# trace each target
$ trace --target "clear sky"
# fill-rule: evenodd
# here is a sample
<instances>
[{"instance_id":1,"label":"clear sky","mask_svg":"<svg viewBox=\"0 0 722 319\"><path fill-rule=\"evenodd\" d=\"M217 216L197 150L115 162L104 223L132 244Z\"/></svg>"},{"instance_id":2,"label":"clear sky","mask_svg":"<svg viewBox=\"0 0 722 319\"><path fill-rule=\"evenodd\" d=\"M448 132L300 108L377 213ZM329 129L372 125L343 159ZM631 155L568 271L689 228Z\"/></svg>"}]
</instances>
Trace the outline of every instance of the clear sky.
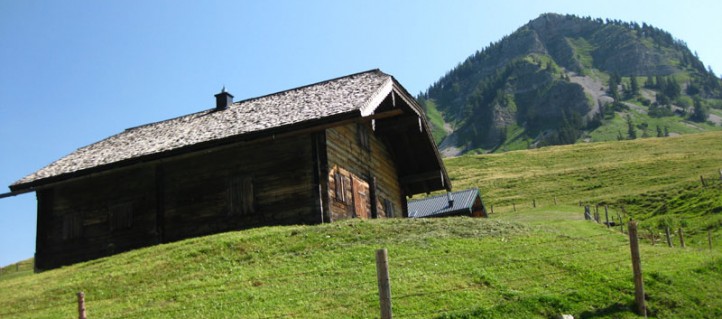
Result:
<instances>
[{"instance_id":1,"label":"clear sky","mask_svg":"<svg viewBox=\"0 0 722 319\"><path fill-rule=\"evenodd\" d=\"M559 0L531 1L418 1L333 0L325 1L68 1L0 0L0 188L0 193L9 191L6 186L76 149L132 127L214 107L214 96L223 86L240 100L375 68L395 76L413 95L420 92L468 56L546 12L644 22L669 31L673 36L687 42L691 50L718 73L722 70L722 1L563 1ZM0 267L33 256L35 243L36 203L34 193L0 200Z\"/></svg>"}]
</instances>

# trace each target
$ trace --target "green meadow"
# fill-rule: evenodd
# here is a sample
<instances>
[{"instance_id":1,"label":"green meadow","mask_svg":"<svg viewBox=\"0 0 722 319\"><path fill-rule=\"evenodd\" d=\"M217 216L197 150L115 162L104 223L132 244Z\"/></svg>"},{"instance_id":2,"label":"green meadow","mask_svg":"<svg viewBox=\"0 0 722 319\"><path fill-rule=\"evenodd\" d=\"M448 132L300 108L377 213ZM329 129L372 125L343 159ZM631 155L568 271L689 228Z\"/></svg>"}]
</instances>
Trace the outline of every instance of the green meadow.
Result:
<instances>
[{"instance_id":1,"label":"green meadow","mask_svg":"<svg viewBox=\"0 0 722 319\"><path fill-rule=\"evenodd\" d=\"M382 247L388 250L394 318L555 318L564 313L579 318L636 318L628 238L619 227L610 228L584 219L582 205L607 205L610 215L640 220L642 262L649 318L722 318L722 242L719 237L721 206L719 170L722 165L722 132L618 142L582 144L497 154L457 157L445 161L456 190L479 186L487 206L495 209L490 218L348 220L322 225L269 227L219 234L145 248L37 274L25 270L12 275L10 264L0 276L0 318L69 318L77 316L76 292L85 292L88 318L376 318L380 317L374 252ZM684 229L688 236L686 249L680 247L676 235L671 249L660 238L665 226ZM713 249L709 249L707 235L712 234ZM706 179L707 187L701 185L700 174Z\"/></svg>"}]
</instances>

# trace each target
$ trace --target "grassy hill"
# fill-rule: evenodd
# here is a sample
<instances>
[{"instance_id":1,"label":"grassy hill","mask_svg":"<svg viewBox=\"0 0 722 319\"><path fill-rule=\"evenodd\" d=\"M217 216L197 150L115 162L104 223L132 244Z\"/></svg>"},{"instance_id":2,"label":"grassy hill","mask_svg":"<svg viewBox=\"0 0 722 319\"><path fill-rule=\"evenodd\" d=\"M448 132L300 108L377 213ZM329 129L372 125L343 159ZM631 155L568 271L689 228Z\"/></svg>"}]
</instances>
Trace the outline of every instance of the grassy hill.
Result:
<instances>
[{"instance_id":1,"label":"grassy hill","mask_svg":"<svg viewBox=\"0 0 722 319\"><path fill-rule=\"evenodd\" d=\"M445 160L455 188L479 187L486 198L487 205L494 205L496 211L512 211L514 207L531 207L534 201L540 206L553 204L555 200L561 204L599 204L610 205L624 215L645 221L643 225L654 228L661 222L670 223L674 226L685 225L697 235L702 235L707 230L717 231L722 225L722 188L719 171L722 167L722 132L705 133L664 138L654 138L628 141L580 144L511 152L499 154L464 156ZM708 187L701 187L700 175L705 177Z\"/></svg>"},{"instance_id":2,"label":"grassy hill","mask_svg":"<svg viewBox=\"0 0 722 319\"><path fill-rule=\"evenodd\" d=\"M75 292L85 291L89 318L372 318L378 316L374 251L380 247L388 248L394 311L397 318L548 318L560 313L570 313L580 318L636 318L632 311L633 289L626 236L582 219L581 214L545 209L535 209L520 213L511 213L488 220L461 218L429 220L397 220L349 221L319 226L275 227L228 233L152 247L42 273L0 281L0 315L4 318L70 318L76 313ZM719 250L677 249L643 244L642 251L650 313L661 318L717 317L722 314L722 292L718 289L722 280L722 254Z\"/></svg>"},{"instance_id":3,"label":"grassy hill","mask_svg":"<svg viewBox=\"0 0 722 319\"><path fill-rule=\"evenodd\" d=\"M0 277L0 318L66 318L76 316L75 292L85 291L89 318L368 318L379 317L374 256L375 249L388 248L394 318L551 318L566 312L578 318L634 318L632 277L627 237L618 230L584 220L578 202L610 204L612 212L620 211L641 220L645 232L659 233L658 224L675 222L691 232L687 249L671 248L644 240L641 247L647 297L651 318L722 318L722 244L719 239L721 185L714 183L722 156L722 132L614 143L597 143L447 159L447 164L456 189L477 185L495 212L490 219L453 218L430 220L353 220L315 226L270 227L221 234L151 247L33 275ZM714 229L714 250L707 249L705 230ZM709 186L700 187L699 175L707 176Z\"/></svg>"}]
</instances>

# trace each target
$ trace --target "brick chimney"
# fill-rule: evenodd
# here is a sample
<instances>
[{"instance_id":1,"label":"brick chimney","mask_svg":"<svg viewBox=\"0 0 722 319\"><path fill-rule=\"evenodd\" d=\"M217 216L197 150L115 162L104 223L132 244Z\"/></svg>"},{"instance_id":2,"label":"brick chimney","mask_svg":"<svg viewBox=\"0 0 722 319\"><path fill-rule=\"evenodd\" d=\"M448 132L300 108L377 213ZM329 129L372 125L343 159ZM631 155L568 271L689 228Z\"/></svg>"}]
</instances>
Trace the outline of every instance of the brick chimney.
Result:
<instances>
[{"instance_id":1,"label":"brick chimney","mask_svg":"<svg viewBox=\"0 0 722 319\"><path fill-rule=\"evenodd\" d=\"M216 111L224 110L228 108L228 106L232 104L233 102L233 95L232 95L225 90L225 86L224 85L221 92L215 95L216 101Z\"/></svg>"}]
</instances>

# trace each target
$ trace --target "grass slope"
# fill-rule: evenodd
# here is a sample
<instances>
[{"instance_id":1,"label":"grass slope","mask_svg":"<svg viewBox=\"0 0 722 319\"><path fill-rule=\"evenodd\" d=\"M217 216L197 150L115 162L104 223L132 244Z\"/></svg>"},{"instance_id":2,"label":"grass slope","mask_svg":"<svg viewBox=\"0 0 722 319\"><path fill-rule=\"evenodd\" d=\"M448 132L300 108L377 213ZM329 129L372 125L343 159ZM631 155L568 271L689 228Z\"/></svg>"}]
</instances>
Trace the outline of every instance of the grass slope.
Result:
<instances>
[{"instance_id":1,"label":"grass slope","mask_svg":"<svg viewBox=\"0 0 722 319\"><path fill-rule=\"evenodd\" d=\"M29 275L33 273L34 267L34 259L30 258L4 267L0 267L0 281L22 276Z\"/></svg>"},{"instance_id":2,"label":"grass slope","mask_svg":"<svg viewBox=\"0 0 722 319\"><path fill-rule=\"evenodd\" d=\"M574 207L557 207L500 215L490 219L453 218L430 220L355 220L317 226L274 227L227 233L156 246L38 274L0 281L0 315L4 318L69 318L76 312L74 292L85 291L89 317L100 318L370 318L378 316L374 251L381 247L389 248L394 314L398 318L548 318L561 313L570 313L580 318L636 318L632 311L633 289L626 236L581 219ZM722 315L722 292L718 289L722 279L722 254L719 250L672 249L642 244L650 312L653 316L690 318Z\"/></svg>"},{"instance_id":3,"label":"grass slope","mask_svg":"<svg viewBox=\"0 0 722 319\"><path fill-rule=\"evenodd\" d=\"M448 159L447 165L456 189L477 185L496 212L490 219L455 218L431 220L354 220L316 226L271 227L221 234L151 247L33 275L0 277L0 318L65 318L75 316L75 291L85 291L89 316L99 318L366 318L378 316L374 251L382 246L389 250L394 312L396 318L550 318L564 312L579 318L636 318L632 311L633 291L627 239L620 232L583 220L578 201L611 203L642 221L643 233L659 233L656 224L681 224L690 232L687 249L669 248L643 241L642 254L649 315L660 318L722 318L722 251L719 237L722 185L699 186L699 175L715 180L722 156L722 132L609 143L595 143ZM715 230L715 249L708 250L703 236L706 229Z\"/></svg>"},{"instance_id":4,"label":"grass slope","mask_svg":"<svg viewBox=\"0 0 722 319\"><path fill-rule=\"evenodd\" d=\"M551 202L555 196L560 202L573 203L580 201L611 201L627 195L641 194L646 192L680 187L699 181L699 176L704 175L711 180L719 178L718 172L722 155L722 131L673 137L642 139L626 141L578 144L496 154L474 155L446 159L445 164L456 189L461 189L473 186L480 188L490 203L500 206L509 206L513 203L529 203L533 200Z\"/></svg>"}]
</instances>

